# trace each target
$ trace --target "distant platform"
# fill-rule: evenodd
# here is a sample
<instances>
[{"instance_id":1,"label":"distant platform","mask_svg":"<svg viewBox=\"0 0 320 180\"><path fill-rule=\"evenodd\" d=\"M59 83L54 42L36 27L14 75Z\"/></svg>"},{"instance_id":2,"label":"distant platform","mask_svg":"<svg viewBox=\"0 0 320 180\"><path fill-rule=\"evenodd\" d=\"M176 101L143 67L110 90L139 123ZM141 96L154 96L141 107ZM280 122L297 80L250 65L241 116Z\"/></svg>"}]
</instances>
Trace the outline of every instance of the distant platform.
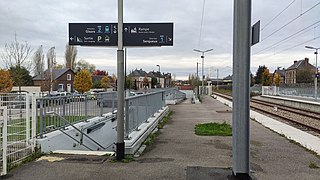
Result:
<instances>
[{"instance_id":1,"label":"distant platform","mask_svg":"<svg viewBox=\"0 0 320 180\"><path fill-rule=\"evenodd\" d=\"M263 95L259 96L253 98L255 99L259 99L267 101L285 105L295 107L295 108L299 108L316 112L320 112L320 101L315 101L314 99L295 97L297 96L280 96L266 95Z\"/></svg>"}]
</instances>

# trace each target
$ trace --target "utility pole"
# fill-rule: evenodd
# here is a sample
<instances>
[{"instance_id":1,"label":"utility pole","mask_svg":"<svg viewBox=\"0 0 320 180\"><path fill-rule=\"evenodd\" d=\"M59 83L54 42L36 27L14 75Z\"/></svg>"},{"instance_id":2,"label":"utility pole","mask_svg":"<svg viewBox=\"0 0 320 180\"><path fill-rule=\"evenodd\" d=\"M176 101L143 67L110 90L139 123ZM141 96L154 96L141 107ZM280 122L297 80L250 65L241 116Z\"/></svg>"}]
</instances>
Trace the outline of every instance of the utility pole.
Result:
<instances>
[{"instance_id":1,"label":"utility pole","mask_svg":"<svg viewBox=\"0 0 320 180\"><path fill-rule=\"evenodd\" d=\"M218 83L219 73L219 69L217 69L217 80L216 85L218 90Z\"/></svg>"},{"instance_id":2,"label":"utility pole","mask_svg":"<svg viewBox=\"0 0 320 180\"><path fill-rule=\"evenodd\" d=\"M204 55L205 53L213 50L214 49L210 49L203 51L196 49L194 49L194 51L202 53L202 57L201 55L202 61L202 87L201 94L205 94L204 83Z\"/></svg>"},{"instance_id":3,"label":"utility pole","mask_svg":"<svg viewBox=\"0 0 320 180\"><path fill-rule=\"evenodd\" d=\"M196 98L198 98L199 91L198 78L199 80L198 73L198 64L201 64L197 62L197 66L196 77Z\"/></svg>"},{"instance_id":4,"label":"utility pole","mask_svg":"<svg viewBox=\"0 0 320 180\"><path fill-rule=\"evenodd\" d=\"M232 96L233 98L232 105L232 166L233 176L239 179L251 179L250 174L249 151L250 118L249 93L249 81L251 50L251 8L252 0L234 0L234 8L233 43L233 75Z\"/></svg>"},{"instance_id":5,"label":"utility pole","mask_svg":"<svg viewBox=\"0 0 320 180\"><path fill-rule=\"evenodd\" d=\"M317 88L318 90L317 86L318 76L319 76L318 71L317 59L318 51L320 48L320 47L317 48L309 46L305 46L305 48L311 49L315 50L314 54L316 55L316 70L314 84L315 82L315 93L314 91L315 96L315 100L317 100L317 95L318 97L317 92Z\"/></svg>"},{"instance_id":6,"label":"utility pole","mask_svg":"<svg viewBox=\"0 0 320 180\"><path fill-rule=\"evenodd\" d=\"M124 60L123 39L123 0L118 0L118 40L117 61L117 74L118 78L117 85L117 132L116 153L116 158L119 162L120 161L125 158L124 157L125 153L124 132Z\"/></svg>"}]
</instances>

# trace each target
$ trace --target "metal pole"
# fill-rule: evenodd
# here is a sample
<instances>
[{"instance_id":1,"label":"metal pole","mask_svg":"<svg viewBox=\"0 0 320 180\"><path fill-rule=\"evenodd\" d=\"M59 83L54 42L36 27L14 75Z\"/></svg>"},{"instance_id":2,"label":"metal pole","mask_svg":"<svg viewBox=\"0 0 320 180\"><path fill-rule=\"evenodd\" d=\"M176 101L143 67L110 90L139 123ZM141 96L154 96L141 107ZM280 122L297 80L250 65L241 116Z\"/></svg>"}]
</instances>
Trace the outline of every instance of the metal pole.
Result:
<instances>
[{"instance_id":1,"label":"metal pole","mask_svg":"<svg viewBox=\"0 0 320 180\"><path fill-rule=\"evenodd\" d=\"M250 111L249 102L249 84L250 62L251 38L251 0L234 0L234 13L233 46L233 83L232 94L233 98L232 131L233 136L232 139L232 166L233 176L234 176L240 179L250 179L249 154L249 115Z\"/></svg>"},{"instance_id":2,"label":"metal pole","mask_svg":"<svg viewBox=\"0 0 320 180\"><path fill-rule=\"evenodd\" d=\"M117 62L117 72L118 80L117 87L118 95L117 100L118 104L117 109L117 134L116 153L116 158L119 162L120 161L125 158L124 157L125 152L124 133L124 61L123 40L123 0L118 0L118 41Z\"/></svg>"},{"instance_id":3,"label":"metal pole","mask_svg":"<svg viewBox=\"0 0 320 180\"><path fill-rule=\"evenodd\" d=\"M318 90L317 86L318 76L317 78L318 74L318 70L317 61L318 50L317 48L315 52L316 56L316 67L315 82L315 100L317 100L317 88Z\"/></svg>"},{"instance_id":4,"label":"metal pole","mask_svg":"<svg viewBox=\"0 0 320 180\"><path fill-rule=\"evenodd\" d=\"M197 61L197 70L196 74L197 72L196 85L196 98L198 99L199 90L198 83L198 78L199 80L198 73L198 64L199 64Z\"/></svg>"},{"instance_id":5,"label":"metal pole","mask_svg":"<svg viewBox=\"0 0 320 180\"><path fill-rule=\"evenodd\" d=\"M203 96L204 92L204 52L202 52L202 58L201 56L202 60L202 89L201 93Z\"/></svg>"},{"instance_id":6,"label":"metal pole","mask_svg":"<svg viewBox=\"0 0 320 180\"><path fill-rule=\"evenodd\" d=\"M219 73L219 69L217 69L217 82L216 83L217 87L216 87L218 90L218 81Z\"/></svg>"},{"instance_id":7,"label":"metal pole","mask_svg":"<svg viewBox=\"0 0 320 180\"><path fill-rule=\"evenodd\" d=\"M126 78L127 74L126 76L127 64L127 48L124 48L124 80L125 86L124 84L125 97L129 97L129 91L127 96L127 76Z\"/></svg>"}]
</instances>

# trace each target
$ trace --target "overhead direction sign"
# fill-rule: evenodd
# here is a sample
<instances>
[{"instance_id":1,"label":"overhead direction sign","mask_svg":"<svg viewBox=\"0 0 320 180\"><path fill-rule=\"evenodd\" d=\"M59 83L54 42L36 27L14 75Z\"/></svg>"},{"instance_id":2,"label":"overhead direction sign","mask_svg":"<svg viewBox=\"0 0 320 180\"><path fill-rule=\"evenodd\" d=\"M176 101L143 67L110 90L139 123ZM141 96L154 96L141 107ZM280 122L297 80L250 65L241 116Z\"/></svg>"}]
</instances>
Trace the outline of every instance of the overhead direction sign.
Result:
<instances>
[{"instance_id":1,"label":"overhead direction sign","mask_svg":"<svg viewBox=\"0 0 320 180\"><path fill-rule=\"evenodd\" d=\"M123 28L123 40L124 46L173 46L173 23L124 23ZM69 45L92 46L117 46L118 42L118 23L69 23Z\"/></svg>"}]
</instances>

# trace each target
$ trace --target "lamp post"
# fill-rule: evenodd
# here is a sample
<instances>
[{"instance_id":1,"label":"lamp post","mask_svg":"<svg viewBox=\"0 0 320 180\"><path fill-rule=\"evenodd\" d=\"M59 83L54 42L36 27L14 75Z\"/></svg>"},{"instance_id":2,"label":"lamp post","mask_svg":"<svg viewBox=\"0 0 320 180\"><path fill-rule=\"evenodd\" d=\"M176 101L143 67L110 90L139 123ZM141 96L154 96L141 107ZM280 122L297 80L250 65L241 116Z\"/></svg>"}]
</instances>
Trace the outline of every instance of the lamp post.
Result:
<instances>
[{"instance_id":1,"label":"lamp post","mask_svg":"<svg viewBox=\"0 0 320 180\"><path fill-rule=\"evenodd\" d=\"M158 82L161 87L160 80L161 73L160 69L160 65L156 65L159 69L159 73L160 73L158 78Z\"/></svg>"},{"instance_id":2,"label":"lamp post","mask_svg":"<svg viewBox=\"0 0 320 180\"><path fill-rule=\"evenodd\" d=\"M202 59L202 89L201 94L204 94L204 55L205 53L213 50L214 49L210 49L203 51L196 49L194 49L194 51L202 53L201 57Z\"/></svg>"},{"instance_id":3,"label":"lamp post","mask_svg":"<svg viewBox=\"0 0 320 180\"><path fill-rule=\"evenodd\" d=\"M316 55L316 66L315 81L315 100L317 100L317 86L318 76L318 72L317 59L318 51L320 48L320 47L316 48L316 47L309 46L305 46L305 48L310 49L311 49L315 50L314 54Z\"/></svg>"},{"instance_id":4,"label":"lamp post","mask_svg":"<svg viewBox=\"0 0 320 180\"><path fill-rule=\"evenodd\" d=\"M196 77L196 84L197 82L196 87L197 87L196 92L196 98L198 98L199 91L198 78L199 80L198 74L199 70L198 72L198 64L202 64L197 62L197 66Z\"/></svg>"}]
</instances>

